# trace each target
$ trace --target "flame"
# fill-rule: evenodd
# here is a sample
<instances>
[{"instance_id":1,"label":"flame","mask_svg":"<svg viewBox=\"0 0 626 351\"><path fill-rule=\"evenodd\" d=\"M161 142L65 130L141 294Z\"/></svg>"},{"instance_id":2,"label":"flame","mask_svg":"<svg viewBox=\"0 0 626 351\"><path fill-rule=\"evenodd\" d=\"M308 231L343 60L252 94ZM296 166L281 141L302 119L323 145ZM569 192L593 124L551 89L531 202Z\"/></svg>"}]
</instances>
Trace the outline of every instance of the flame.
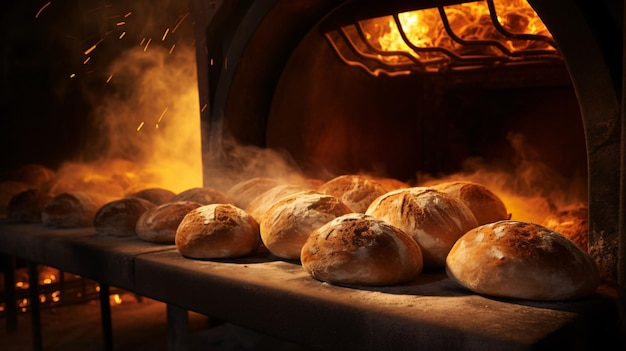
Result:
<instances>
[{"instance_id":1,"label":"flame","mask_svg":"<svg viewBox=\"0 0 626 351\"><path fill-rule=\"evenodd\" d=\"M464 40L496 40L512 52L525 49L531 45L535 48L552 49L548 43L542 42L538 44L532 41L507 38L496 30L492 24L488 6L485 0L454 5L445 6L444 11L454 34ZM443 48L460 55L471 53L490 54L500 54L499 50L489 45L480 49L487 52L477 52L475 48L467 47L459 43L449 36L437 8L430 8L397 14L402 29L410 43L419 48ZM360 22L370 43L381 50L387 52L399 51L408 52L417 58L426 60L441 58L445 56L442 52L422 52L414 51L403 39L393 16L385 16ZM495 0L494 5L497 15L498 23L509 32L516 34L534 34L551 37L544 23L525 0ZM379 59L392 63L397 63L407 59L398 55L387 56L380 54Z\"/></svg>"}]
</instances>

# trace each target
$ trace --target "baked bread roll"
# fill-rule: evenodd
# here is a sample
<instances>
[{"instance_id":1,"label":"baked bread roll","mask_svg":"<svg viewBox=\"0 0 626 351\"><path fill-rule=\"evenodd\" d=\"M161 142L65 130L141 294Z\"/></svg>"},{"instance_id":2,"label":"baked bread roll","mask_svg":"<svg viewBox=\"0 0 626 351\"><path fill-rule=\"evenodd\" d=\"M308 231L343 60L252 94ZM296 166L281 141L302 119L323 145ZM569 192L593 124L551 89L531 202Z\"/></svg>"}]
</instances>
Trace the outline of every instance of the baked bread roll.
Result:
<instances>
[{"instance_id":1,"label":"baked bread roll","mask_svg":"<svg viewBox=\"0 0 626 351\"><path fill-rule=\"evenodd\" d=\"M7 215L7 210L10 202L12 198L18 194L31 189L29 185L23 182L10 180L0 181L0 215L4 216Z\"/></svg>"},{"instance_id":2,"label":"baked bread roll","mask_svg":"<svg viewBox=\"0 0 626 351\"><path fill-rule=\"evenodd\" d=\"M189 201L177 201L173 202L167 202L147 210L141 215L137 221L135 230L138 237L143 240L156 243L168 243L173 244L175 240L176 231L184 216L192 210L202 206L198 203Z\"/></svg>"},{"instance_id":3,"label":"baked bread roll","mask_svg":"<svg viewBox=\"0 0 626 351\"><path fill-rule=\"evenodd\" d=\"M42 221L45 226L56 228L73 228L88 227L92 226L95 215L101 207L113 199L101 195L77 191L72 191L58 194L48 202L44 207L41 214Z\"/></svg>"},{"instance_id":4,"label":"baked bread roll","mask_svg":"<svg viewBox=\"0 0 626 351\"><path fill-rule=\"evenodd\" d=\"M234 185L226 192L227 196L233 200L234 205L242 209L246 209L255 198L271 188L282 184L283 183L273 178L259 177L255 177Z\"/></svg>"},{"instance_id":5,"label":"baked bread roll","mask_svg":"<svg viewBox=\"0 0 626 351\"><path fill-rule=\"evenodd\" d=\"M478 225L481 225L507 219L511 217L508 213L505 205L499 197L485 186L480 184L468 181L452 181L431 186L431 188L444 192L461 200L472 212L475 215Z\"/></svg>"},{"instance_id":6,"label":"baked bread roll","mask_svg":"<svg viewBox=\"0 0 626 351\"><path fill-rule=\"evenodd\" d=\"M42 212L45 206L52 198L52 196L46 192L36 189L30 189L16 194L10 201L7 210L7 216L10 220L21 223L42 223Z\"/></svg>"},{"instance_id":7,"label":"baked bread roll","mask_svg":"<svg viewBox=\"0 0 626 351\"><path fill-rule=\"evenodd\" d=\"M251 201L245 211L260 223L261 217L263 213L279 200L289 195L290 195L308 190L298 185L288 184L274 186L261 194ZM315 191L309 190L310 193Z\"/></svg>"},{"instance_id":8,"label":"baked bread roll","mask_svg":"<svg viewBox=\"0 0 626 351\"><path fill-rule=\"evenodd\" d=\"M109 202L102 206L96 213L93 222L96 232L104 235L118 237L135 236L136 225L139 218L143 213L152 208L156 207L155 203L136 197L126 197Z\"/></svg>"},{"instance_id":9,"label":"baked bread roll","mask_svg":"<svg viewBox=\"0 0 626 351\"><path fill-rule=\"evenodd\" d=\"M222 192L216 189L209 187L199 187L195 188L188 189L176 195L169 200L170 202L181 201L187 201L196 202L202 205L221 203L228 203L233 204L233 200Z\"/></svg>"},{"instance_id":10,"label":"baked bread roll","mask_svg":"<svg viewBox=\"0 0 626 351\"><path fill-rule=\"evenodd\" d=\"M444 268L446 256L458 238L471 229L477 227L477 222L472 212L459 200L445 193L426 187L411 187L413 188L400 189L390 192L374 200L365 213L381 219L399 228L411 236L420 246L422 250L425 269L437 269Z\"/></svg>"},{"instance_id":11,"label":"baked bread roll","mask_svg":"<svg viewBox=\"0 0 626 351\"><path fill-rule=\"evenodd\" d=\"M303 246L301 252L301 261L303 267L313 278L330 283L354 285L370 285L375 286L396 284L412 280L421 273L423 264L421 251L419 246L410 236L399 229L377 218L360 213L351 213L336 218L314 231L309 237Z\"/></svg>"},{"instance_id":12,"label":"baked bread roll","mask_svg":"<svg viewBox=\"0 0 626 351\"><path fill-rule=\"evenodd\" d=\"M593 259L573 242L560 234L540 225L526 222L505 220L481 226L470 231L461 237L450 251L446 263L446 272L449 277L464 287L477 293L498 297L534 300L564 300L580 298L593 293L599 284L600 279L597 267Z\"/></svg>"},{"instance_id":13,"label":"baked bread roll","mask_svg":"<svg viewBox=\"0 0 626 351\"><path fill-rule=\"evenodd\" d=\"M174 192L170 190L158 187L151 187L153 188L148 188L133 192L126 196L129 197L136 197L144 199L150 201L156 205L160 205L164 203L169 201L177 195Z\"/></svg>"},{"instance_id":14,"label":"baked bread roll","mask_svg":"<svg viewBox=\"0 0 626 351\"><path fill-rule=\"evenodd\" d=\"M243 210L230 204L209 204L197 208L189 212L183 219L177 229L175 237L175 243L179 252L185 257L198 259L231 258L249 255L256 251L260 244L258 223Z\"/></svg>"},{"instance_id":15,"label":"baked bread roll","mask_svg":"<svg viewBox=\"0 0 626 351\"><path fill-rule=\"evenodd\" d=\"M318 191L325 194L331 195L336 197L353 210L353 212L364 213L373 200L387 192L387 191L382 185L367 177L359 175L344 175L333 178L319 187Z\"/></svg>"},{"instance_id":16,"label":"baked bread roll","mask_svg":"<svg viewBox=\"0 0 626 351\"><path fill-rule=\"evenodd\" d=\"M299 259L303 245L313 231L337 217L353 211L334 196L310 192L300 192L280 199L261 216L260 225L260 233L263 244L273 255L287 259Z\"/></svg>"}]
</instances>

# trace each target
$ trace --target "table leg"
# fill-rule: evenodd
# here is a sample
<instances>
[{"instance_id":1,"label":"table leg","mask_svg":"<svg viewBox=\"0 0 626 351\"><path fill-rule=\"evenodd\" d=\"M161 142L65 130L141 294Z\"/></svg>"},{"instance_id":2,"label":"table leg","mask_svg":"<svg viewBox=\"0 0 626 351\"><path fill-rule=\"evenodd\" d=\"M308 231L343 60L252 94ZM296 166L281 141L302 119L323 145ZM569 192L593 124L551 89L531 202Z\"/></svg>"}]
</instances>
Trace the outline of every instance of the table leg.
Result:
<instances>
[{"instance_id":1,"label":"table leg","mask_svg":"<svg viewBox=\"0 0 626 351\"><path fill-rule=\"evenodd\" d=\"M16 301L15 278L15 259L9 255L1 254L4 280L5 294L5 305L6 327L7 332L13 332L17 330L17 306Z\"/></svg>"},{"instance_id":2,"label":"table leg","mask_svg":"<svg viewBox=\"0 0 626 351\"><path fill-rule=\"evenodd\" d=\"M189 350L189 339L188 316L188 312L187 310L171 304L167 304L167 329L168 351L185 351Z\"/></svg>"},{"instance_id":3,"label":"table leg","mask_svg":"<svg viewBox=\"0 0 626 351\"><path fill-rule=\"evenodd\" d=\"M39 277L38 266L36 263L28 262L29 290L31 313L31 321L33 348L34 351L38 351L42 350L42 342L41 319L40 311L39 290L39 283L38 279Z\"/></svg>"},{"instance_id":4,"label":"table leg","mask_svg":"<svg viewBox=\"0 0 626 351\"><path fill-rule=\"evenodd\" d=\"M109 296L109 286L103 283L99 283L99 290L101 313L101 319L103 336L104 344L104 350L107 351L113 350L113 339L112 324L110 303Z\"/></svg>"}]
</instances>

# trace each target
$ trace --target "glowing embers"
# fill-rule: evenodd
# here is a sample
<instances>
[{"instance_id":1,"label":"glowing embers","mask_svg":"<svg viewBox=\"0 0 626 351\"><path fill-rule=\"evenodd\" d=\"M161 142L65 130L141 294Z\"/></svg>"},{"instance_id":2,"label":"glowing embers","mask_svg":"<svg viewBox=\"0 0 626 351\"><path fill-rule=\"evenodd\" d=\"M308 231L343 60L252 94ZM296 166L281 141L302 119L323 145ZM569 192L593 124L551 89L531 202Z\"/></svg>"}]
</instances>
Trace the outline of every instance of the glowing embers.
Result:
<instances>
[{"instance_id":1,"label":"glowing embers","mask_svg":"<svg viewBox=\"0 0 626 351\"><path fill-rule=\"evenodd\" d=\"M560 56L551 35L539 17L525 0L486 0L453 5L424 9L359 21L325 33L326 37L342 60L348 65L361 67L376 77L381 73L391 75L408 74L414 71L425 72L437 72L446 70L538 61L560 60Z\"/></svg>"}]
</instances>

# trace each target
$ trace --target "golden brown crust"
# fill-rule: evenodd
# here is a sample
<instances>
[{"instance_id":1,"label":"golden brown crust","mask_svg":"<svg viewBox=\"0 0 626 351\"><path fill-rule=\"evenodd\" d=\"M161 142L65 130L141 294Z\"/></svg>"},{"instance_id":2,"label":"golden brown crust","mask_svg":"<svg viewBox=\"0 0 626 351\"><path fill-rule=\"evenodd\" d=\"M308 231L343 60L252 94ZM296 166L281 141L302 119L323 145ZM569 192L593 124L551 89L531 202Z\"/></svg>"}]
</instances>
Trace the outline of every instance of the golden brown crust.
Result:
<instances>
[{"instance_id":1,"label":"golden brown crust","mask_svg":"<svg viewBox=\"0 0 626 351\"><path fill-rule=\"evenodd\" d=\"M126 236L135 236L136 222L143 213L151 208L157 207L154 203L140 198L132 197L125 197L105 204L98 210L94 218L93 223L96 232L100 234L119 237Z\"/></svg>"},{"instance_id":2,"label":"golden brown crust","mask_svg":"<svg viewBox=\"0 0 626 351\"><path fill-rule=\"evenodd\" d=\"M388 285L402 283L413 279L421 272L423 264L420 246L405 233L397 228L383 221L371 216L359 213L351 213L336 218L314 231L309 237L302 248L301 257L303 268L313 277L319 280L338 284L361 285Z\"/></svg>"},{"instance_id":3,"label":"golden brown crust","mask_svg":"<svg viewBox=\"0 0 626 351\"><path fill-rule=\"evenodd\" d=\"M189 201L176 201L174 202L167 202L150 209L143 213L139 218L136 225L136 233L139 238L146 241L158 243L174 243L176 231L184 216L192 210L202 206L198 203Z\"/></svg>"},{"instance_id":4,"label":"golden brown crust","mask_svg":"<svg viewBox=\"0 0 626 351\"><path fill-rule=\"evenodd\" d=\"M476 218L479 225L495 222L500 220L511 219L504 203L498 196L485 186L477 183L466 181L452 181L431 186L432 188L446 193L459 199L472 211Z\"/></svg>"},{"instance_id":5,"label":"golden brown crust","mask_svg":"<svg viewBox=\"0 0 626 351\"><path fill-rule=\"evenodd\" d=\"M470 231L457 241L447 258L446 270L449 277L468 289L478 293L500 297L537 300L562 300L579 298L591 294L599 284L599 275L597 267L593 259L573 242L562 235L540 225L526 222L505 220L481 226Z\"/></svg>"},{"instance_id":6,"label":"golden brown crust","mask_svg":"<svg viewBox=\"0 0 626 351\"><path fill-rule=\"evenodd\" d=\"M304 191L280 199L261 216L260 225L260 233L264 245L271 253L279 257L289 259L299 259L302 247L309 236L313 231L336 217L352 212L351 209L334 196Z\"/></svg>"},{"instance_id":7,"label":"golden brown crust","mask_svg":"<svg viewBox=\"0 0 626 351\"><path fill-rule=\"evenodd\" d=\"M177 229L175 237L175 243L179 252L185 257L201 259L222 258L230 258L244 256L255 252L259 246L259 230L258 223L243 210L230 204L209 204L197 208L189 212L183 219Z\"/></svg>"},{"instance_id":8,"label":"golden brown crust","mask_svg":"<svg viewBox=\"0 0 626 351\"><path fill-rule=\"evenodd\" d=\"M387 190L379 183L365 176L349 174L336 177L328 181L319 187L318 191L325 194L331 195L336 197L353 210L353 212L364 213L373 200L387 192Z\"/></svg>"},{"instance_id":9,"label":"golden brown crust","mask_svg":"<svg viewBox=\"0 0 626 351\"><path fill-rule=\"evenodd\" d=\"M424 267L430 269L439 269L445 267L445 259L450 249L459 237L469 230L477 226L476 219L471 211L457 199L449 195L430 188L422 187L414 187L392 191L379 197L371 204L366 213L383 220L399 228L411 236L421 247L424 259Z\"/></svg>"}]
</instances>

